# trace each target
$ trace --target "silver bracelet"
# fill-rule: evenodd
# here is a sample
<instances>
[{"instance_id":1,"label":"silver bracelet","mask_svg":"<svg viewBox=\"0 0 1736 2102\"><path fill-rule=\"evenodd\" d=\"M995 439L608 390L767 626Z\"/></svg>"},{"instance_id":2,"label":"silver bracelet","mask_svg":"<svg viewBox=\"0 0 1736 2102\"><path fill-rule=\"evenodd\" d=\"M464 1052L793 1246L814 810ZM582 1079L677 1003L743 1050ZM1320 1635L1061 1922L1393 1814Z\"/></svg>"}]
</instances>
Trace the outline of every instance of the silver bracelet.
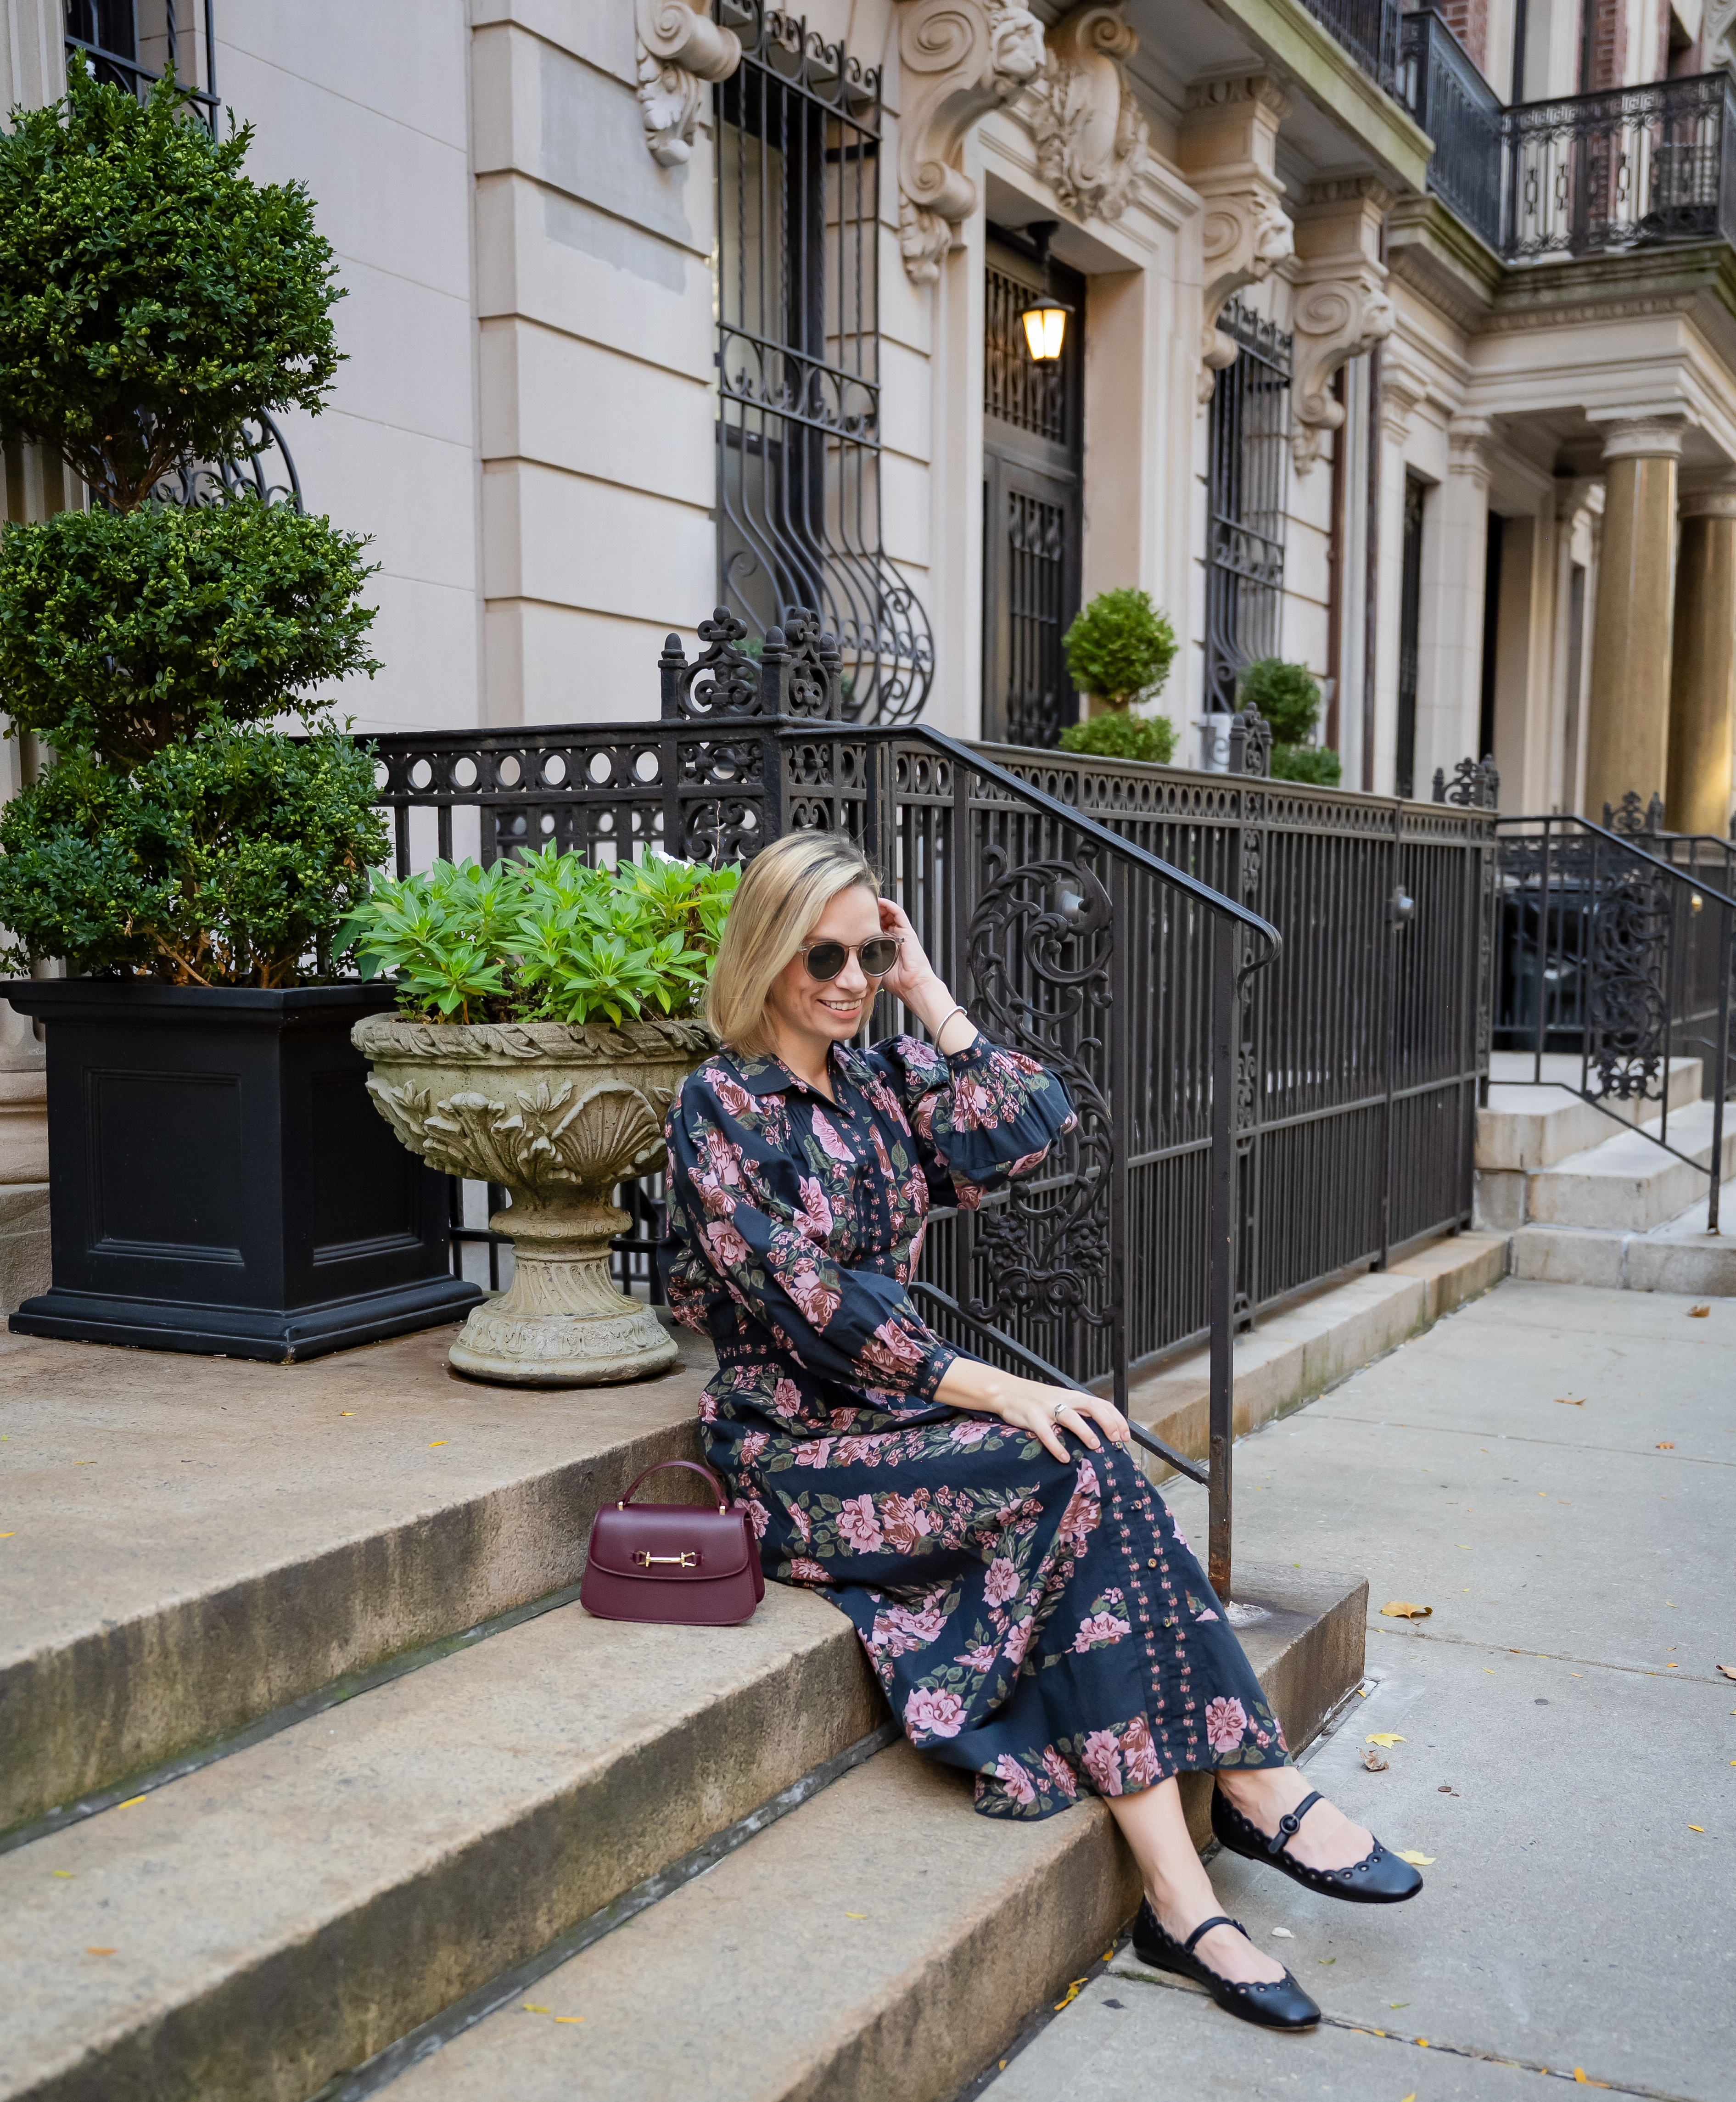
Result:
<instances>
[{"instance_id":1,"label":"silver bracelet","mask_svg":"<svg viewBox=\"0 0 1736 2102\"><path fill-rule=\"evenodd\" d=\"M962 1004L956 1005L943 1018L941 1022L933 1030L933 1041L938 1049L940 1038L946 1027L954 1015L965 1014L967 1020L970 1018L965 1007Z\"/></svg>"}]
</instances>

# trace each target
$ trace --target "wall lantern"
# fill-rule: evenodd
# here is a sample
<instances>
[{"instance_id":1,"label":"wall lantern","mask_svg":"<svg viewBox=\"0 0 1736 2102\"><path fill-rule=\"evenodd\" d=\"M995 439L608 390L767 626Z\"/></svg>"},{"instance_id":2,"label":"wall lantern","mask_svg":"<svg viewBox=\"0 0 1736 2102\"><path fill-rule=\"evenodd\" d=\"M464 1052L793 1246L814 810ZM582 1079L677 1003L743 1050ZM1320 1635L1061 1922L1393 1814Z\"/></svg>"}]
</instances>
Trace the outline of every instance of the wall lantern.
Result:
<instances>
[{"instance_id":1,"label":"wall lantern","mask_svg":"<svg viewBox=\"0 0 1736 2102\"><path fill-rule=\"evenodd\" d=\"M1045 281L1045 290L1028 299L1020 313L1030 359L1039 366L1055 366L1062 356L1068 319L1074 309L1048 290L1049 245L1057 222L1039 220L1024 229L1030 238Z\"/></svg>"}]
</instances>

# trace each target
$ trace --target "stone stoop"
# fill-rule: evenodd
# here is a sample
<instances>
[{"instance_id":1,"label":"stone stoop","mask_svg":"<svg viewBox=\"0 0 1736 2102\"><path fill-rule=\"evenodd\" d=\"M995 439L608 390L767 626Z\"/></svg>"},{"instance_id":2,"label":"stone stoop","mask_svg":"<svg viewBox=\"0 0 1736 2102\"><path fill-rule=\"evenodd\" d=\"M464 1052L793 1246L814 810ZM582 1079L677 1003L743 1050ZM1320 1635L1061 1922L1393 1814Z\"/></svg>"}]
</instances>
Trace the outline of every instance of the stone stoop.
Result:
<instances>
[{"instance_id":1,"label":"stone stoop","mask_svg":"<svg viewBox=\"0 0 1736 2102\"><path fill-rule=\"evenodd\" d=\"M1512 1274L1524 1279L1617 1288L1728 1296L1736 1293L1736 1251L1727 1237L1707 1233L1707 1169L1711 1165L1713 1103L1698 1098L1700 1062L1672 1061L1668 1142L1687 1158L1680 1160L1644 1134L1658 1130L1658 1105L1650 1105L1646 1127L1632 1131L1561 1090L1491 1086L1490 1106L1477 1116L1478 1219L1512 1232ZM1720 1181L1736 1176L1736 1105L1726 1105Z\"/></svg>"},{"instance_id":2,"label":"stone stoop","mask_svg":"<svg viewBox=\"0 0 1736 2102\"><path fill-rule=\"evenodd\" d=\"M1509 1237L1503 1233L1468 1232L1436 1241L1393 1263L1386 1271L1366 1273L1311 1296L1263 1320L1259 1328L1235 1338L1233 1430L1239 1438L1292 1411L1494 1286L1508 1273ZM1203 1461L1209 1451L1209 1351L1201 1349L1131 1383L1130 1412L1185 1457ZM1148 1457L1147 1470L1160 1483L1174 1473L1161 1461Z\"/></svg>"}]
</instances>

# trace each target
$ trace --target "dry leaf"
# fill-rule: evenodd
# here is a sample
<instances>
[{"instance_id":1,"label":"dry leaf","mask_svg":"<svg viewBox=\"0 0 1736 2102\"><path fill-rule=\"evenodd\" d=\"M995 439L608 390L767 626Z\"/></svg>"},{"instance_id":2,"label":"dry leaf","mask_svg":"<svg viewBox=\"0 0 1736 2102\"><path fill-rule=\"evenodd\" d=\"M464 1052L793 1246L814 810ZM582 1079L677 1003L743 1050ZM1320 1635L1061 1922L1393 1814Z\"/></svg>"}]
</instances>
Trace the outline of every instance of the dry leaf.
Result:
<instances>
[{"instance_id":1,"label":"dry leaf","mask_svg":"<svg viewBox=\"0 0 1736 2102\"><path fill-rule=\"evenodd\" d=\"M1566 1405L1583 1408L1585 1404L1583 1398L1556 1397L1557 1405Z\"/></svg>"},{"instance_id":2,"label":"dry leaf","mask_svg":"<svg viewBox=\"0 0 1736 2102\"><path fill-rule=\"evenodd\" d=\"M1415 1851L1397 1850L1397 1857L1416 1867L1433 1865L1435 1857L1426 1856Z\"/></svg>"},{"instance_id":3,"label":"dry leaf","mask_svg":"<svg viewBox=\"0 0 1736 2102\"><path fill-rule=\"evenodd\" d=\"M1662 1441L1658 1443L1656 1448L1662 1451L1675 1449L1673 1441Z\"/></svg>"},{"instance_id":4,"label":"dry leaf","mask_svg":"<svg viewBox=\"0 0 1736 2102\"><path fill-rule=\"evenodd\" d=\"M534 2014L548 2014L552 2011L548 2007L524 2002L523 2011Z\"/></svg>"},{"instance_id":5,"label":"dry leaf","mask_svg":"<svg viewBox=\"0 0 1736 2102\"><path fill-rule=\"evenodd\" d=\"M857 1913L846 1912L845 1918L854 1920L863 1921L869 1916Z\"/></svg>"},{"instance_id":6,"label":"dry leaf","mask_svg":"<svg viewBox=\"0 0 1736 2102\"><path fill-rule=\"evenodd\" d=\"M357 1412L353 1411L343 1411L339 1412L340 1417L352 1417Z\"/></svg>"},{"instance_id":7,"label":"dry leaf","mask_svg":"<svg viewBox=\"0 0 1736 2102\"><path fill-rule=\"evenodd\" d=\"M97 1957L112 1956L117 1952L114 1947L103 1947L91 1946L86 1949L85 1953L88 1955Z\"/></svg>"},{"instance_id":8,"label":"dry leaf","mask_svg":"<svg viewBox=\"0 0 1736 2102\"><path fill-rule=\"evenodd\" d=\"M1391 1600L1380 1609L1383 1616L1414 1619L1431 1616L1432 1607L1401 1600Z\"/></svg>"},{"instance_id":9,"label":"dry leaf","mask_svg":"<svg viewBox=\"0 0 1736 2102\"><path fill-rule=\"evenodd\" d=\"M1083 1978L1070 1982L1061 2001L1054 2004L1054 2011L1061 2011L1072 2004L1087 1980Z\"/></svg>"},{"instance_id":10,"label":"dry leaf","mask_svg":"<svg viewBox=\"0 0 1736 2102\"><path fill-rule=\"evenodd\" d=\"M1365 1740L1366 1744L1375 1745L1388 1749L1407 1741L1403 1736L1394 1732L1378 1732L1369 1734Z\"/></svg>"},{"instance_id":11,"label":"dry leaf","mask_svg":"<svg viewBox=\"0 0 1736 2102\"><path fill-rule=\"evenodd\" d=\"M558 2024L582 2024L587 2018L580 2017L557 2016L552 2018Z\"/></svg>"},{"instance_id":12,"label":"dry leaf","mask_svg":"<svg viewBox=\"0 0 1736 2102\"><path fill-rule=\"evenodd\" d=\"M1389 1763L1380 1756L1371 1745L1366 1745L1362 1751L1361 1758L1363 1768L1371 1773L1388 1771Z\"/></svg>"},{"instance_id":13,"label":"dry leaf","mask_svg":"<svg viewBox=\"0 0 1736 2102\"><path fill-rule=\"evenodd\" d=\"M1736 1665L1720 1664L1716 1668L1728 1678L1736 1681Z\"/></svg>"},{"instance_id":14,"label":"dry leaf","mask_svg":"<svg viewBox=\"0 0 1736 2102\"><path fill-rule=\"evenodd\" d=\"M436 1449L447 1444L449 1441L443 1439L431 1442L428 1449Z\"/></svg>"},{"instance_id":15,"label":"dry leaf","mask_svg":"<svg viewBox=\"0 0 1736 2102\"><path fill-rule=\"evenodd\" d=\"M73 1879L77 1872L64 1871L58 1869L55 1869L51 1872L52 1875L58 1878L64 1879Z\"/></svg>"},{"instance_id":16,"label":"dry leaf","mask_svg":"<svg viewBox=\"0 0 1736 2102\"><path fill-rule=\"evenodd\" d=\"M7 1532L0 1534L0 1540L16 1537L16 1532Z\"/></svg>"},{"instance_id":17,"label":"dry leaf","mask_svg":"<svg viewBox=\"0 0 1736 2102\"><path fill-rule=\"evenodd\" d=\"M1688 1828L1692 1831L1703 1834L1706 1828L1690 1824Z\"/></svg>"},{"instance_id":18,"label":"dry leaf","mask_svg":"<svg viewBox=\"0 0 1736 2102\"><path fill-rule=\"evenodd\" d=\"M1708 1318L1711 1310L1709 1304L1698 1304L1690 1308L1689 1318Z\"/></svg>"},{"instance_id":19,"label":"dry leaf","mask_svg":"<svg viewBox=\"0 0 1736 2102\"><path fill-rule=\"evenodd\" d=\"M117 1809L135 1807L146 1800L146 1795L140 1794L115 1806Z\"/></svg>"}]
</instances>

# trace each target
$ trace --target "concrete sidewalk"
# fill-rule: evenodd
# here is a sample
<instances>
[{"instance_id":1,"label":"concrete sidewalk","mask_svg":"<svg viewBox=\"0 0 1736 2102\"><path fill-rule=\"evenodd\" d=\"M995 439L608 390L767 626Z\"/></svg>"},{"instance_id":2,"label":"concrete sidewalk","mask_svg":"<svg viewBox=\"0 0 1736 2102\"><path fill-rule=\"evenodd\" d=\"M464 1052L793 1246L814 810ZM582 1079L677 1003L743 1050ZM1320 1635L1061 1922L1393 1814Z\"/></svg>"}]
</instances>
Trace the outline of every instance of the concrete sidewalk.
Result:
<instances>
[{"instance_id":1,"label":"concrete sidewalk","mask_svg":"<svg viewBox=\"0 0 1736 2102\"><path fill-rule=\"evenodd\" d=\"M1232 2019L1192 1989L1145 1971L1126 1949L985 2087L991 2102L1078 2102L1292 2096L1317 2102L1450 2102L1521 2095L1540 2072L1632 2095L1714 2102L1736 2096L1736 1686L1716 1668L1736 1660L1736 1303L1716 1300L1699 1319L1683 1297L1508 1282L1316 1403L1237 1446L1238 1554L1367 1571L1371 1580L1370 1688L1309 1760L1310 1780L1391 1844L1433 1857L1424 1894L1404 1909L1364 1910L1313 1896L1265 1868L1221 1856L1211 1866L1220 1902L1318 1998L1328 2019L1313 2035L1275 2038ZM1204 1536L1202 1494L1176 1482L1164 1491L1190 1536ZM1382 1773L1361 1767L1366 1736L1397 1732ZM1433 1607L1419 1622L1381 1616L1395 1599Z\"/></svg>"}]
</instances>

